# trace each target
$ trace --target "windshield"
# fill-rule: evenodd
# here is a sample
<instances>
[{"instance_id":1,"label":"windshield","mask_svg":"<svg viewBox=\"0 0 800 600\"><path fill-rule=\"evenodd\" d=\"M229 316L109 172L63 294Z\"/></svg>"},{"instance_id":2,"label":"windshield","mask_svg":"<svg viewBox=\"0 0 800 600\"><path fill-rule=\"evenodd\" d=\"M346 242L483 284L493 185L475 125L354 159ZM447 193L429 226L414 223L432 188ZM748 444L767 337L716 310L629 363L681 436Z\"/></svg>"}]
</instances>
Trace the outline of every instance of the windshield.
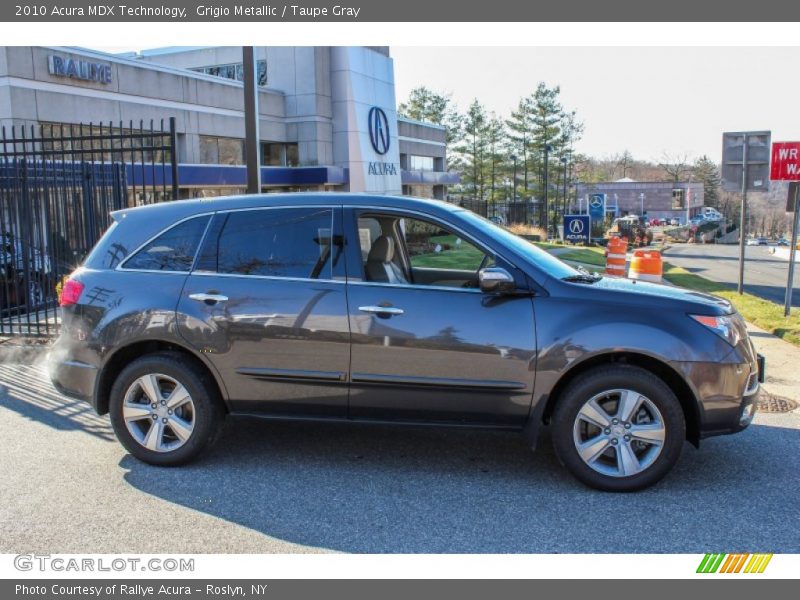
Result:
<instances>
[{"instance_id":1,"label":"windshield","mask_svg":"<svg viewBox=\"0 0 800 600\"><path fill-rule=\"evenodd\" d=\"M559 279L581 275L580 271L572 267L531 243L473 212L465 210L459 214L472 224L510 248L527 259L538 268L550 276Z\"/></svg>"}]
</instances>

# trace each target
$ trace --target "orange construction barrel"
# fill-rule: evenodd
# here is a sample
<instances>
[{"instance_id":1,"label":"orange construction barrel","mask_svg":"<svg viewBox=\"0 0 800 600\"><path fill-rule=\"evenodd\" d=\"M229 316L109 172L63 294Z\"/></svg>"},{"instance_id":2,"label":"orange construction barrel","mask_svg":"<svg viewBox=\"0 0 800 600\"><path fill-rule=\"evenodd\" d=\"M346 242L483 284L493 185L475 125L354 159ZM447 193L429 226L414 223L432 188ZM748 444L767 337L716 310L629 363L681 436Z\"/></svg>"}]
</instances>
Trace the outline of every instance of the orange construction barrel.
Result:
<instances>
[{"instance_id":1,"label":"orange construction barrel","mask_svg":"<svg viewBox=\"0 0 800 600\"><path fill-rule=\"evenodd\" d=\"M629 278L652 282L662 282L663 261L660 252L655 250L639 249L634 251L631 260L628 276Z\"/></svg>"},{"instance_id":2,"label":"orange construction barrel","mask_svg":"<svg viewBox=\"0 0 800 600\"><path fill-rule=\"evenodd\" d=\"M606 268L605 273L608 275L624 277L625 273L627 246L627 239L618 237L612 237L609 240L606 252Z\"/></svg>"}]
</instances>

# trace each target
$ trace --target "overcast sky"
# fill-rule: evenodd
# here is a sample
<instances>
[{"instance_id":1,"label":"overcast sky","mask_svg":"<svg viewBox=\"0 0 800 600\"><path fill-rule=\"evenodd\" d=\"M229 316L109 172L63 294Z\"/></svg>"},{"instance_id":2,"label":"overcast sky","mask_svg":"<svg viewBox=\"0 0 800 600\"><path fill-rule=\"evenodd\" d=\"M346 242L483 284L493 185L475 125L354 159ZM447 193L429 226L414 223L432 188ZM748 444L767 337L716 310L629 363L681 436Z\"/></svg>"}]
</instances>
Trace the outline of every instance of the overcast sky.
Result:
<instances>
[{"instance_id":1,"label":"overcast sky","mask_svg":"<svg viewBox=\"0 0 800 600\"><path fill-rule=\"evenodd\" d=\"M800 140L800 77L796 71L800 61L800 48L576 47L450 47L444 48L392 47L398 103L403 101L414 86L423 85L450 94L462 109L476 97L489 109L506 116L522 96L532 93L539 81L561 86L563 104L576 111L585 124L585 134L577 149L601 157L628 149L639 159L657 159L665 152L720 158L722 131L771 129L775 140Z\"/></svg>"}]
</instances>

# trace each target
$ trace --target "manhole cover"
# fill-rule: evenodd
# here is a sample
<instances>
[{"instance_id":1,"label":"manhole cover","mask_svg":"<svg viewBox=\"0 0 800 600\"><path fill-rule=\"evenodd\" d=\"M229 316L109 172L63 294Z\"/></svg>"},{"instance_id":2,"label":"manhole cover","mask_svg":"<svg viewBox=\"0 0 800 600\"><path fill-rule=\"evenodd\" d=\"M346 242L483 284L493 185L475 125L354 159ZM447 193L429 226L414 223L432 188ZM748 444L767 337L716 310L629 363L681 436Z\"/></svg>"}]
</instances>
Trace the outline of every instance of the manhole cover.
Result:
<instances>
[{"instance_id":1,"label":"manhole cover","mask_svg":"<svg viewBox=\"0 0 800 600\"><path fill-rule=\"evenodd\" d=\"M770 413L783 413L792 411L798 408L798 403L791 399L772 394L762 389L759 395L758 404L758 411Z\"/></svg>"}]
</instances>

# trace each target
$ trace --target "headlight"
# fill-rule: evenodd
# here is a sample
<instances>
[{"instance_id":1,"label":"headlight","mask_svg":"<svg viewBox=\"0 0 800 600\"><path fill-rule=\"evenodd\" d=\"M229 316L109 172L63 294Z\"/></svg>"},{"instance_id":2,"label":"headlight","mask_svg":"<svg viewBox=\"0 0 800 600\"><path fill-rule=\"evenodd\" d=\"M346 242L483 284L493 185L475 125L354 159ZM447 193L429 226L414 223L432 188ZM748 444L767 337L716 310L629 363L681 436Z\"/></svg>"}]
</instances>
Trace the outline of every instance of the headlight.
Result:
<instances>
[{"instance_id":1,"label":"headlight","mask_svg":"<svg viewBox=\"0 0 800 600\"><path fill-rule=\"evenodd\" d=\"M735 347L742 339L741 329L737 320L738 315L711 316L699 315L689 315L694 320L710 329L727 341L730 345Z\"/></svg>"}]
</instances>

